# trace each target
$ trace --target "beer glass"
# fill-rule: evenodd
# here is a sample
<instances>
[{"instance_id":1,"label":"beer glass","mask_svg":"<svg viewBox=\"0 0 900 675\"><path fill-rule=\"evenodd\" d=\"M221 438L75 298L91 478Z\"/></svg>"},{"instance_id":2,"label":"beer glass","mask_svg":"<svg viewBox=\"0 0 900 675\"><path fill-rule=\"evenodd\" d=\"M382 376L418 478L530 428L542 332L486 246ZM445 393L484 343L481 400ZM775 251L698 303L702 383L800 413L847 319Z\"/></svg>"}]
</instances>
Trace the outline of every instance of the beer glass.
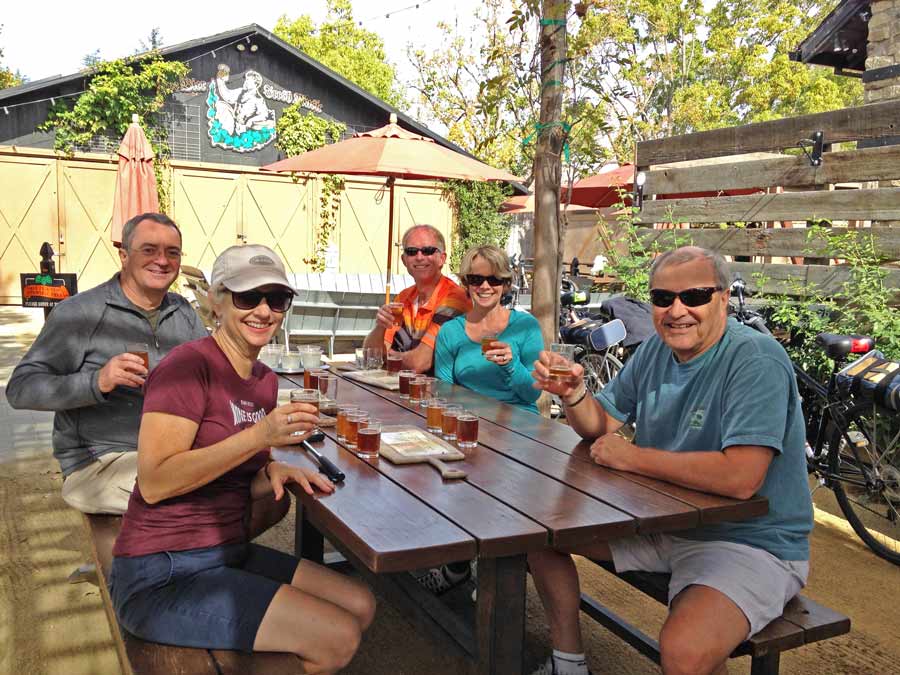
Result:
<instances>
[{"instance_id":1,"label":"beer glass","mask_svg":"<svg viewBox=\"0 0 900 675\"><path fill-rule=\"evenodd\" d=\"M357 435L357 448L356 452L357 456L363 459L374 459L378 457L380 446L380 440L382 428L381 420L375 419L368 419L363 427L358 428Z\"/></svg>"},{"instance_id":2,"label":"beer glass","mask_svg":"<svg viewBox=\"0 0 900 675\"><path fill-rule=\"evenodd\" d=\"M320 410L325 414L333 415L336 411L337 405L338 377L323 372L318 375L318 388L321 395Z\"/></svg>"},{"instance_id":3,"label":"beer glass","mask_svg":"<svg viewBox=\"0 0 900 675\"><path fill-rule=\"evenodd\" d=\"M555 356L550 365L550 381L561 382L570 376L573 364L574 364L575 346L573 345L558 343L551 344L551 352L561 357L566 360L564 361Z\"/></svg>"},{"instance_id":4,"label":"beer glass","mask_svg":"<svg viewBox=\"0 0 900 675\"><path fill-rule=\"evenodd\" d=\"M406 400L410 399L410 381L418 376L414 370L401 370L399 373L399 395L401 399Z\"/></svg>"},{"instance_id":5,"label":"beer glass","mask_svg":"<svg viewBox=\"0 0 900 675\"><path fill-rule=\"evenodd\" d=\"M457 431L458 417L462 412L461 406L457 405L448 405L442 409L442 436L447 440L454 441L457 437Z\"/></svg>"},{"instance_id":6,"label":"beer glass","mask_svg":"<svg viewBox=\"0 0 900 675\"><path fill-rule=\"evenodd\" d=\"M345 426L345 444L350 449L356 450L358 441L358 431L362 428L366 427L369 417L368 411L357 410L355 413L348 414Z\"/></svg>"},{"instance_id":7,"label":"beer glass","mask_svg":"<svg viewBox=\"0 0 900 675\"><path fill-rule=\"evenodd\" d=\"M443 409L446 405L446 400L439 398L431 398L427 400L426 411L426 428L430 433L440 434L442 431L442 413Z\"/></svg>"},{"instance_id":8,"label":"beer glass","mask_svg":"<svg viewBox=\"0 0 900 675\"><path fill-rule=\"evenodd\" d=\"M479 418L473 413L469 411L462 411L457 420L457 444L462 449L470 449L477 447Z\"/></svg>"},{"instance_id":9,"label":"beer glass","mask_svg":"<svg viewBox=\"0 0 900 675\"><path fill-rule=\"evenodd\" d=\"M349 415L356 413L360 409L356 406L343 405L338 408L336 427L337 438L339 442L343 443L346 442L346 426Z\"/></svg>"}]
</instances>

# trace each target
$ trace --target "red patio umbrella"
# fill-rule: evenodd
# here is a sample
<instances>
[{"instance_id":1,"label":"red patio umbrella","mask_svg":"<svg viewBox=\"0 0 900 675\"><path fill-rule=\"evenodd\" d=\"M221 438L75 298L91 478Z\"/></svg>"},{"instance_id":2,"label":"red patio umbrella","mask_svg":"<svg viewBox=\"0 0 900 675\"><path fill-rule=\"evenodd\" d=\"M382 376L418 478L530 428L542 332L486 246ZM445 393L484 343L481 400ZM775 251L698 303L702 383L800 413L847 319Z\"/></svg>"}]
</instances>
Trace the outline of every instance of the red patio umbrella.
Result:
<instances>
[{"instance_id":1,"label":"red patio umbrella","mask_svg":"<svg viewBox=\"0 0 900 675\"><path fill-rule=\"evenodd\" d=\"M396 179L448 179L518 181L517 177L442 146L430 139L401 128L397 123L396 115L391 114L389 124L376 130L358 133L349 139L262 167L267 171L386 176L389 189L389 206L387 275L387 295L389 299L394 211L394 184Z\"/></svg>"},{"instance_id":2,"label":"red patio umbrella","mask_svg":"<svg viewBox=\"0 0 900 675\"><path fill-rule=\"evenodd\" d=\"M633 190L634 164L626 164L616 168L578 181L573 185L570 203L595 208L611 207L623 201L626 206L631 204L631 194ZM727 190L717 192L700 192L657 195L657 199L670 199L700 197L740 195L751 194L762 190L759 188ZM561 199L565 199L567 190L564 186L561 191ZM627 193L620 199L620 193L623 189Z\"/></svg>"},{"instance_id":3,"label":"red patio umbrella","mask_svg":"<svg viewBox=\"0 0 900 675\"><path fill-rule=\"evenodd\" d=\"M152 148L138 122L138 117L135 113L118 149L119 158L110 235L113 242L117 247L121 244L122 230L124 223L134 216L148 212L159 212L159 205L156 181L152 165L154 157Z\"/></svg>"}]
</instances>

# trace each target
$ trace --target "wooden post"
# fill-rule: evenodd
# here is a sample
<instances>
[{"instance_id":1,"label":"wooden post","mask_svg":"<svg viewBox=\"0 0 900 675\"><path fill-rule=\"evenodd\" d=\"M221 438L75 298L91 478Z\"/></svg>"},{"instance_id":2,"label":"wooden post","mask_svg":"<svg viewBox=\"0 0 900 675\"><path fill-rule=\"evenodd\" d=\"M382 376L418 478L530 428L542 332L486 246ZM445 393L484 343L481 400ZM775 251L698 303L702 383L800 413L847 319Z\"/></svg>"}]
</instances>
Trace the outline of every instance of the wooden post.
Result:
<instances>
[{"instance_id":1,"label":"wooden post","mask_svg":"<svg viewBox=\"0 0 900 675\"><path fill-rule=\"evenodd\" d=\"M540 324L545 345L555 341L558 329L559 285L561 269L561 255L559 213L561 177L561 157L565 134L561 121L564 68L566 53L566 17L569 4L567 0L542 0L540 50L541 88L540 113L534 162L535 189L534 244L534 256L535 260L531 311Z\"/></svg>"}]
</instances>

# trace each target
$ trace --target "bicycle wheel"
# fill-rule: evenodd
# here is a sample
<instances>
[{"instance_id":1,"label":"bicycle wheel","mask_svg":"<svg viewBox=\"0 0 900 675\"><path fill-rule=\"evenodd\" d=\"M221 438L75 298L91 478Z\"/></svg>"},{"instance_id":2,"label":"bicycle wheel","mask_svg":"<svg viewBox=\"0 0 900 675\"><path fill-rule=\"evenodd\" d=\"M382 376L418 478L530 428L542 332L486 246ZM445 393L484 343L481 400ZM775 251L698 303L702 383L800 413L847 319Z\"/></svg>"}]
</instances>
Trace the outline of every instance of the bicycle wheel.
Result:
<instances>
[{"instance_id":1,"label":"bicycle wheel","mask_svg":"<svg viewBox=\"0 0 900 675\"><path fill-rule=\"evenodd\" d=\"M829 447L829 468L832 488L839 504L853 530L876 554L900 566L900 415L879 408L870 403L860 403L850 409L846 415L847 425L845 429L835 429Z\"/></svg>"},{"instance_id":2,"label":"bicycle wheel","mask_svg":"<svg viewBox=\"0 0 900 675\"><path fill-rule=\"evenodd\" d=\"M578 361L584 369L584 379L586 387L592 394L596 394L617 375L623 366L619 359L608 351L601 353L587 353Z\"/></svg>"}]
</instances>

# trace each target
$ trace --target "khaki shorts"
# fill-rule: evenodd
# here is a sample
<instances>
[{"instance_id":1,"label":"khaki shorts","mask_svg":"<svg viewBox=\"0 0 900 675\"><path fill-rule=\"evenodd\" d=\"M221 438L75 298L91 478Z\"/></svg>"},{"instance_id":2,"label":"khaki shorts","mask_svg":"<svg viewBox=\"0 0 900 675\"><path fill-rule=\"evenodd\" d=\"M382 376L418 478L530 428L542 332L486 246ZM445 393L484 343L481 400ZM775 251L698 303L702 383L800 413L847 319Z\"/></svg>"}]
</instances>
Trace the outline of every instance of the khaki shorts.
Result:
<instances>
[{"instance_id":1,"label":"khaki shorts","mask_svg":"<svg viewBox=\"0 0 900 675\"><path fill-rule=\"evenodd\" d=\"M744 614L750 625L748 636L753 635L782 614L784 607L805 585L809 570L809 561L784 561L762 549L741 544L721 541L696 541L663 534L654 534L609 541L616 572L641 571L672 574L668 594L669 604L682 590L691 585L704 585L719 591L737 605Z\"/></svg>"},{"instance_id":2,"label":"khaki shorts","mask_svg":"<svg viewBox=\"0 0 900 675\"><path fill-rule=\"evenodd\" d=\"M97 514L124 514L136 481L137 471L137 451L132 451L108 453L100 456L97 460L67 476L63 482L62 497L68 505L84 513Z\"/></svg>"}]
</instances>

